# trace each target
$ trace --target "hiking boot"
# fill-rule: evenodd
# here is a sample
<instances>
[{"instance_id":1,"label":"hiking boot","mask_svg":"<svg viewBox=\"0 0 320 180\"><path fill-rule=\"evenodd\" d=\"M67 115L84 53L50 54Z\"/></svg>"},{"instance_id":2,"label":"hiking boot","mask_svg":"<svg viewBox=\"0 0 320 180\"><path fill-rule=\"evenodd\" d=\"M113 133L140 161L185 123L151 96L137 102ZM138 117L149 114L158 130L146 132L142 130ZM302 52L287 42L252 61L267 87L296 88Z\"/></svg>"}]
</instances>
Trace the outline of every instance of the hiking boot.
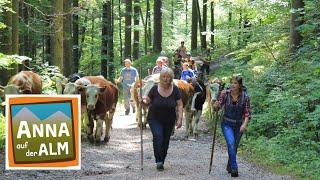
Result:
<instances>
[{"instance_id":1,"label":"hiking boot","mask_svg":"<svg viewBox=\"0 0 320 180\"><path fill-rule=\"evenodd\" d=\"M227 172L230 173L231 173L231 166L229 162L229 160L226 167Z\"/></svg>"},{"instance_id":2,"label":"hiking boot","mask_svg":"<svg viewBox=\"0 0 320 180\"><path fill-rule=\"evenodd\" d=\"M157 162L156 165L156 169L159 171L163 171L164 169L163 163L161 162Z\"/></svg>"},{"instance_id":3,"label":"hiking boot","mask_svg":"<svg viewBox=\"0 0 320 180\"><path fill-rule=\"evenodd\" d=\"M238 169L231 169L231 177L238 177Z\"/></svg>"}]
</instances>

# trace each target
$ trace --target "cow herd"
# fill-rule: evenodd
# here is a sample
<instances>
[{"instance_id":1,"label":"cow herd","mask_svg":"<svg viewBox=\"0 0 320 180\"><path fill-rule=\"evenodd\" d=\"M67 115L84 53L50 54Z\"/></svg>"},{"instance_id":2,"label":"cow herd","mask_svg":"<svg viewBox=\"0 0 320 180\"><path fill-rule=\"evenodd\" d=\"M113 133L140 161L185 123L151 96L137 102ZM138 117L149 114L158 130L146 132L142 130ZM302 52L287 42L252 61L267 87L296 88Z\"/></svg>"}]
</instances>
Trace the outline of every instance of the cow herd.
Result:
<instances>
[{"instance_id":1,"label":"cow herd","mask_svg":"<svg viewBox=\"0 0 320 180\"><path fill-rule=\"evenodd\" d=\"M89 141L99 144L102 142L107 143L110 138L110 133L119 95L119 90L116 85L106 79L102 76L80 76L74 75L69 77L69 82L56 82L62 86L62 92L56 92L63 94L79 94L81 97L82 126L87 135ZM184 110L186 134L186 137L193 135L198 136L198 125L199 119L202 113L202 107L207 97L209 88L206 87L202 81L194 80L190 83L180 80L175 79L174 84L179 88L182 98ZM41 78L38 74L31 71L22 71L10 78L10 79L6 86L0 86L0 95L3 96L6 94L42 94L42 83ZM142 80L139 80L134 83L131 88L131 97L136 102L137 112L142 111L143 119L142 124L138 123L139 126L146 127L147 121L147 107L139 102L140 90L143 95L147 95L150 90L155 84L159 82L159 74L148 76ZM136 113L136 117L137 123L140 118L140 113ZM103 123L105 123L105 130L103 133Z\"/></svg>"}]
</instances>

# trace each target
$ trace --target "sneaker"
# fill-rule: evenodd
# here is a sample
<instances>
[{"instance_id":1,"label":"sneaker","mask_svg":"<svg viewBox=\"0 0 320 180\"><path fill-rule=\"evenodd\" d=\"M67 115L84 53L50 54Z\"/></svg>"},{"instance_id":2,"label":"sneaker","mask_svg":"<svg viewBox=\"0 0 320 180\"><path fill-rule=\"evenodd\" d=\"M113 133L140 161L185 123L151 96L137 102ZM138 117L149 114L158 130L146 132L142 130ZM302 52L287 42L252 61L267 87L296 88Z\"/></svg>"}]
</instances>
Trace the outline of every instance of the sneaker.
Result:
<instances>
[{"instance_id":1,"label":"sneaker","mask_svg":"<svg viewBox=\"0 0 320 180\"><path fill-rule=\"evenodd\" d=\"M128 115L130 110L126 110L125 113L125 115Z\"/></svg>"},{"instance_id":2,"label":"sneaker","mask_svg":"<svg viewBox=\"0 0 320 180\"><path fill-rule=\"evenodd\" d=\"M238 177L238 169L231 169L231 177Z\"/></svg>"},{"instance_id":3,"label":"sneaker","mask_svg":"<svg viewBox=\"0 0 320 180\"><path fill-rule=\"evenodd\" d=\"M161 162L157 162L156 165L156 169L159 171L163 171L164 169L163 163Z\"/></svg>"}]
</instances>

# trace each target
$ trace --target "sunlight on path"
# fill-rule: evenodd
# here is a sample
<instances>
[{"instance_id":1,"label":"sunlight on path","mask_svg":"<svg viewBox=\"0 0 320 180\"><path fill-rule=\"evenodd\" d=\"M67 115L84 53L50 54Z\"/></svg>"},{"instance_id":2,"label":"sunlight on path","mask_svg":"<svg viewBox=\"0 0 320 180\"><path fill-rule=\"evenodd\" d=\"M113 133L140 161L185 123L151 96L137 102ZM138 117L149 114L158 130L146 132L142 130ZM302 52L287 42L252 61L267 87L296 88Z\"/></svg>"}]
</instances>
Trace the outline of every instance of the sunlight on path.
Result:
<instances>
[{"instance_id":1,"label":"sunlight on path","mask_svg":"<svg viewBox=\"0 0 320 180\"><path fill-rule=\"evenodd\" d=\"M116 112L115 112L113 120L112 127L117 129L121 129L136 128L137 126L137 124L135 120L135 113L130 112L129 115L125 115L125 110L123 104L118 104L116 108Z\"/></svg>"}]
</instances>

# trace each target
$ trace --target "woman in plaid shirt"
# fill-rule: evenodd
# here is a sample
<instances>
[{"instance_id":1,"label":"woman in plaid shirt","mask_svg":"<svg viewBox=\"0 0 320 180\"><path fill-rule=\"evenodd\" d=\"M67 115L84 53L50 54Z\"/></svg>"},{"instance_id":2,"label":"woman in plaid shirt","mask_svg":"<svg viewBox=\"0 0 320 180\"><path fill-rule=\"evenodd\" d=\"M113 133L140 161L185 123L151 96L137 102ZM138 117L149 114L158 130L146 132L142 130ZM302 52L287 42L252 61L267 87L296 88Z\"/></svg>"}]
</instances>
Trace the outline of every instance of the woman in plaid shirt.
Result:
<instances>
[{"instance_id":1,"label":"woman in plaid shirt","mask_svg":"<svg viewBox=\"0 0 320 180\"><path fill-rule=\"evenodd\" d=\"M223 114L222 112L221 121L222 119L221 126L224 136L227 144L229 157L227 166L227 170L233 178L238 176L238 168L236 158L237 152L237 148L241 138L242 133L244 132L246 128L250 118L250 100L243 85L242 77L238 76L233 76L231 79L231 89L223 90L220 95L219 100L215 102L214 107L217 109L222 108Z\"/></svg>"}]
</instances>

